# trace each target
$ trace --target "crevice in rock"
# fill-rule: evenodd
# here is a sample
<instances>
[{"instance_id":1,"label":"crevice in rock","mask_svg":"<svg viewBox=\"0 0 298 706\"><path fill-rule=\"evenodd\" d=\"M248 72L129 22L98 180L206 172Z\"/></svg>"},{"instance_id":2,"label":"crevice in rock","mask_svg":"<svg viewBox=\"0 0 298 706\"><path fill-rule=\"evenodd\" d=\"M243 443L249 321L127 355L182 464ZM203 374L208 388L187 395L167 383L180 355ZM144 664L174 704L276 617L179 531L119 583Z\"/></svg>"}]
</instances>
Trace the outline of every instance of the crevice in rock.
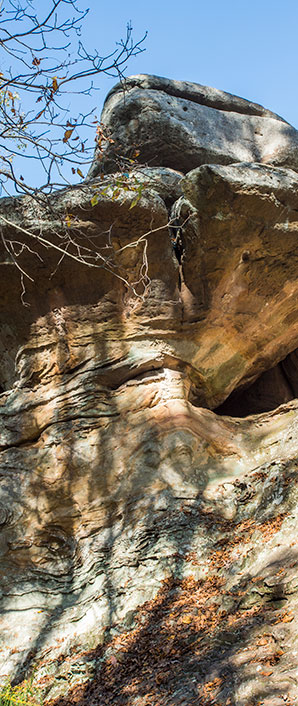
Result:
<instances>
[{"instance_id":1,"label":"crevice in rock","mask_svg":"<svg viewBox=\"0 0 298 706\"><path fill-rule=\"evenodd\" d=\"M185 247L183 242L182 231L182 226L178 218L175 218L170 221L169 230L171 243L174 254L177 260L179 265L181 265L183 257L185 251Z\"/></svg>"},{"instance_id":2,"label":"crevice in rock","mask_svg":"<svg viewBox=\"0 0 298 706\"><path fill-rule=\"evenodd\" d=\"M284 404L298 397L298 349L296 349L274 367L263 373L248 387L235 390L232 393L220 406L213 411L220 415L227 415L237 417L244 417L249 415L272 411L282 404Z\"/></svg>"},{"instance_id":3,"label":"crevice in rock","mask_svg":"<svg viewBox=\"0 0 298 706\"><path fill-rule=\"evenodd\" d=\"M180 218L175 217L170 220L169 229L170 239L174 257L175 257L178 263L178 289L181 293L182 285L184 282L183 264L183 260L185 253L185 244L183 238L183 233L182 224L179 219ZM182 304L182 322L184 318L183 310L184 308Z\"/></svg>"}]
</instances>

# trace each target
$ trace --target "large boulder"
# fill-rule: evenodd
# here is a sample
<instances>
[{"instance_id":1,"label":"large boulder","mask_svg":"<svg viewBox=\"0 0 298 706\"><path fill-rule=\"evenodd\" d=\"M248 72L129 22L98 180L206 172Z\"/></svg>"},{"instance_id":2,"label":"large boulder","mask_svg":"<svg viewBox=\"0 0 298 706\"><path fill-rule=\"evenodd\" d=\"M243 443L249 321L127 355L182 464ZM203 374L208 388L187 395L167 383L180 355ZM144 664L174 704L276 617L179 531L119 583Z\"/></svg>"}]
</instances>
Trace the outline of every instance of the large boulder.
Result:
<instances>
[{"instance_id":1,"label":"large boulder","mask_svg":"<svg viewBox=\"0 0 298 706\"><path fill-rule=\"evenodd\" d=\"M206 163L229 164L235 162L258 162L298 169L298 132L280 117L261 106L224 92L197 84L171 80L154 76L138 75L130 78L114 87L107 97L101 118L109 137L101 152L97 151L88 178L96 176L100 171L115 171L122 157L131 158L136 150L140 153L138 157L139 161L151 165L166 166L186 172Z\"/></svg>"}]
</instances>

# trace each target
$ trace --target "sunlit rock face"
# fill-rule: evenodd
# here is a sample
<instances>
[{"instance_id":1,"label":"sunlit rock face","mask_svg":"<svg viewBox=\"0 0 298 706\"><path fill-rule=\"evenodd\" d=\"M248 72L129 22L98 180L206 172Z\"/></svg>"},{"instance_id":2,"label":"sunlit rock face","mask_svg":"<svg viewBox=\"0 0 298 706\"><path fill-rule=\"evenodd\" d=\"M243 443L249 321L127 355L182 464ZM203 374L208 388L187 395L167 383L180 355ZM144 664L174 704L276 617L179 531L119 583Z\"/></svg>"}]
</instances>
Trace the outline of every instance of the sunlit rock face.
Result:
<instances>
[{"instance_id":1,"label":"sunlit rock face","mask_svg":"<svg viewBox=\"0 0 298 706\"><path fill-rule=\"evenodd\" d=\"M236 162L261 162L298 170L298 131L277 115L259 105L222 91L195 83L172 80L155 76L138 75L129 77L126 81L116 85L107 96L101 118L110 139L106 141L106 146L101 145L101 151L96 153L90 176L94 177L101 171L114 171L120 157L132 157L137 150L141 163L170 167L186 173L203 164L230 164Z\"/></svg>"},{"instance_id":2,"label":"sunlit rock face","mask_svg":"<svg viewBox=\"0 0 298 706\"><path fill-rule=\"evenodd\" d=\"M131 208L136 192L124 189L115 200L102 181L67 190L52 197L48 213L43 213L42 237L56 248L46 248L28 234L40 234L40 216L27 199L1 201L4 240L15 232L25 245L17 262L29 276L24 294L19 272L2 248L1 255L1 311L0 432L1 672L19 680L36 665L36 676L50 698L82 681L78 703L119 704L151 704L188 703L208 704L208 698L219 704L277 703L284 695L292 705L296 702L297 632L296 604L297 522L298 379L297 244L298 176L292 170L254 163L203 165L185 175L164 166L139 171L144 184L140 200ZM61 227L67 213L72 213L71 232L81 245L108 255L109 267L85 267L72 257L61 258ZM240 99L241 114L286 125L258 107L258 113L245 113ZM179 251L171 246L179 234ZM98 203L90 205L95 192Z\"/></svg>"}]
</instances>

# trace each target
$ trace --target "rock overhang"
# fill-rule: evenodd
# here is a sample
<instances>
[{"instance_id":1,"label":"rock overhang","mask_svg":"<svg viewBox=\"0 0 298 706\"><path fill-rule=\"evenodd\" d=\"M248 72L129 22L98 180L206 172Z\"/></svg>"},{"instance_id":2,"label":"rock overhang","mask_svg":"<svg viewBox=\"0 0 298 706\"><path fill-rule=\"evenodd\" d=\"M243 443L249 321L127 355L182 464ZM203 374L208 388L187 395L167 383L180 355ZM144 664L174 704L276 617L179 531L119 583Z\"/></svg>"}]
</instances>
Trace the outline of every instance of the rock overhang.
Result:
<instances>
[{"instance_id":1,"label":"rock overhang","mask_svg":"<svg viewBox=\"0 0 298 706\"><path fill-rule=\"evenodd\" d=\"M20 261L34 276L35 282L27 287L31 306L23 310L13 293L17 286L18 273L14 269L10 292L6 284L3 291L2 338L12 339L12 308L17 307L13 317L19 334L17 369L25 386L32 361L32 345L25 339L39 330L33 379L39 379L38 369L42 366L42 379L47 380L49 359L43 352L46 338L61 359L55 372L65 374L84 362L81 356L82 347L76 339L77 326L70 323L77 306L80 318L90 305L86 334L91 343L92 333L97 342L99 360L106 345L109 326L106 312L121 336L129 340L123 359L123 370L136 367L135 374L150 370L155 357L166 364L190 378L193 398L203 406L215 408L236 388L245 386L287 357L297 346L297 329L296 220L298 179L296 172L262 164L238 163L231 165L203 165L184 177L170 170L148 169L142 173L148 181L137 205L130 210L133 195L126 192L116 201L111 201L108 193L101 194L102 181L68 191L52 199L51 209L56 215L52 223L44 224L44 238L53 240L67 209L72 213L74 230L79 227L81 241L95 237L97 245L101 236L104 245L108 233L120 249L121 281L110 269L93 270L70 258L65 258L54 275L57 253L51 252L46 264L26 253ZM138 262L142 248L131 248L129 243L143 237L148 232L148 275L150 283L145 300L129 292L129 283L137 280ZM184 249L181 280L179 264L172 253L167 225L176 220L182 233ZM62 308L69 326L70 348L63 352L56 335L55 310ZM37 227L33 213L26 213L27 205L20 200L15 212L19 219L27 218L27 227L36 237ZM172 215L168 215L169 205L183 188L184 195L174 203ZM91 207L91 197L99 188L97 206ZM122 378L115 370L115 385ZM5 218L9 204L4 203Z\"/></svg>"}]
</instances>

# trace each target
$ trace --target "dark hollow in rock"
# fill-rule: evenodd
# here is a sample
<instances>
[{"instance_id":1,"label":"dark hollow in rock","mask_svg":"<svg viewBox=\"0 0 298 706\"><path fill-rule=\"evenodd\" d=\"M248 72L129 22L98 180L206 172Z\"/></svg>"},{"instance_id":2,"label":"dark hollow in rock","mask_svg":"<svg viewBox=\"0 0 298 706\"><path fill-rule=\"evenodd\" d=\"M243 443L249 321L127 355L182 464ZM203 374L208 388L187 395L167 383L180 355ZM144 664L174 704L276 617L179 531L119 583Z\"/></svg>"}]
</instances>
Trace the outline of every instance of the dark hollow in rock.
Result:
<instances>
[{"instance_id":1,"label":"dark hollow in rock","mask_svg":"<svg viewBox=\"0 0 298 706\"><path fill-rule=\"evenodd\" d=\"M249 415L272 411L282 404L284 404L298 397L298 348L277 365L273 368L265 372L246 389L236 390L214 411L220 415L227 415L235 417L244 417Z\"/></svg>"}]
</instances>

